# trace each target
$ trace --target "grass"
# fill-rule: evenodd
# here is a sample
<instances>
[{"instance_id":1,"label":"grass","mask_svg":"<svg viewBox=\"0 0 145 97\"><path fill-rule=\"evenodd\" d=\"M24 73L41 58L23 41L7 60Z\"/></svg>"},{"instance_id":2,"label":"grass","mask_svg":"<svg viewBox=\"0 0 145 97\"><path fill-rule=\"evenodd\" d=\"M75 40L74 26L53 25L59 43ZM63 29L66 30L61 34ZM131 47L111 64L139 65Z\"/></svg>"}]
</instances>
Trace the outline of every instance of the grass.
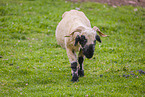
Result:
<instances>
[{"instance_id":1,"label":"grass","mask_svg":"<svg viewBox=\"0 0 145 97\"><path fill-rule=\"evenodd\" d=\"M141 7L123 6L115 8L110 6L101 4L88 2L82 3L77 3L67 2L63 0L14 0L0 0L0 56L3 56L0 59L0 97L14 97L21 96L28 97L26 96L32 97L37 96L35 97L47 96L51 97L66 96L66 97L73 96L77 97L78 96L82 97L86 96L91 97L105 96L124 97L141 97L145 96L145 75L138 72L141 68L145 72L145 16L145 9L141 8ZM101 38L103 42L102 44L97 43L94 57L91 59L85 59L84 65L85 73L85 77L79 78L79 82L75 83L71 83L71 70L69 61L65 50L60 47L56 42L55 35L55 30L57 25L61 19L62 14L66 11L78 8L84 12L91 22L92 26L96 26L100 28L102 32L111 36L106 38ZM127 75L130 77L123 77Z\"/></svg>"}]
</instances>

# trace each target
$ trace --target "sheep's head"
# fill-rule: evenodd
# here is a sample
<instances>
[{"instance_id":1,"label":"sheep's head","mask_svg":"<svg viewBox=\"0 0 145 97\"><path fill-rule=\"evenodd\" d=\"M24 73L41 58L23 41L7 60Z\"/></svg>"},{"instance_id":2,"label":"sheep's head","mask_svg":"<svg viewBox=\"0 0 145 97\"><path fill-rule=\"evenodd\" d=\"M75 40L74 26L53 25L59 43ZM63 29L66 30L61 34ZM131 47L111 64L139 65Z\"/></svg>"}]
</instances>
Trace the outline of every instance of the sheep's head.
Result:
<instances>
[{"instance_id":1,"label":"sheep's head","mask_svg":"<svg viewBox=\"0 0 145 97\"><path fill-rule=\"evenodd\" d=\"M79 27L75 30L80 32L80 35L77 35L76 39L75 40L75 46L79 43L81 45L83 53L87 58L92 58L94 53L96 42L97 41L101 43L102 42L100 38L100 36L104 37L108 36L104 34L95 26L95 27L92 28L94 29L88 28L87 29L83 27ZM99 33L99 35L95 32L98 31Z\"/></svg>"},{"instance_id":2,"label":"sheep's head","mask_svg":"<svg viewBox=\"0 0 145 97\"><path fill-rule=\"evenodd\" d=\"M81 26L79 27L73 32L71 34L72 36L75 32L79 32L81 33L77 35L75 39L75 45L74 43L75 47L78 43L81 45L81 49L82 49L84 55L88 58L92 58L94 53L96 42L97 41L101 43L102 42L100 38L100 36L106 37L108 35L103 34L97 27L92 28L94 29L87 27L89 28L85 28ZM95 32L98 31L99 33L99 35Z\"/></svg>"},{"instance_id":3,"label":"sheep's head","mask_svg":"<svg viewBox=\"0 0 145 97\"><path fill-rule=\"evenodd\" d=\"M87 30L82 30L79 36L78 34L75 40L75 46L79 43L80 44L82 48L81 48L83 52L84 55L88 58L92 58L92 57L94 53L95 48L96 40L100 42L101 42L101 39L100 38L94 30L90 29L85 29Z\"/></svg>"}]
</instances>

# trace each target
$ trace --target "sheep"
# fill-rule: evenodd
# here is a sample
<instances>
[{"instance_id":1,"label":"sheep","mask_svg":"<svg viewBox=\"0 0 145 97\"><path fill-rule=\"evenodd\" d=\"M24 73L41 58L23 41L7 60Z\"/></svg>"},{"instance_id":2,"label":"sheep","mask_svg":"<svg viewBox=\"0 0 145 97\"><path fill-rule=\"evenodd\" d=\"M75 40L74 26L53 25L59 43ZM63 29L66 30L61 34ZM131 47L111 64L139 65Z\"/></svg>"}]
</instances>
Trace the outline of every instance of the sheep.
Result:
<instances>
[{"instance_id":1,"label":"sheep","mask_svg":"<svg viewBox=\"0 0 145 97\"><path fill-rule=\"evenodd\" d=\"M79 75L80 77L84 76L84 72L83 63L85 57L90 59L91 58L93 57L94 52L95 48L96 40L101 43L101 41L100 36L104 37L108 36L104 34L95 26L92 28L89 20L85 15L83 12L75 10L71 10L66 12L62 15L62 19L57 26L55 34L58 45L59 45L63 48L66 49L67 55L71 64L72 77L71 81L75 82L78 81ZM76 52L80 52L78 54L78 60L77 62L77 57ZM100 33L99 34L98 36L96 32ZM78 65L79 63L79 67Z\"/></svg>"}]
</instances>

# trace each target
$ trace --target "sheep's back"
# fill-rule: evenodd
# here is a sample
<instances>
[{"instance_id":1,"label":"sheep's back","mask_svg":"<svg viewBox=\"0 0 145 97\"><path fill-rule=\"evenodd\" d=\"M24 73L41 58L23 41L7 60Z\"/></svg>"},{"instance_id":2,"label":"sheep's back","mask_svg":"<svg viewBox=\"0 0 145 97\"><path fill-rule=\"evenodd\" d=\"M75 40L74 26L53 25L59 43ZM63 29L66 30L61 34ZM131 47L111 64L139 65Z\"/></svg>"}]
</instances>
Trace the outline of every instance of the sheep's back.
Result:
<instances>
[{"instance_id":1,"label":"sheep's back","mask_svg":"<svg viewBox=\"0 0 145 97\"><path fill-rule=\"evenodd\" d=\"M91 27L90 22L83 12L78 11L74 10L70 10L72 11L65 12L62 16L63 19L59 22L58 27L57 25L55 36L56 34L57 43L63 48L65 48L65 36L71 35L69 34L72 33L76 28L80 26L84 26Z\"/></svg>"}]
</instances>

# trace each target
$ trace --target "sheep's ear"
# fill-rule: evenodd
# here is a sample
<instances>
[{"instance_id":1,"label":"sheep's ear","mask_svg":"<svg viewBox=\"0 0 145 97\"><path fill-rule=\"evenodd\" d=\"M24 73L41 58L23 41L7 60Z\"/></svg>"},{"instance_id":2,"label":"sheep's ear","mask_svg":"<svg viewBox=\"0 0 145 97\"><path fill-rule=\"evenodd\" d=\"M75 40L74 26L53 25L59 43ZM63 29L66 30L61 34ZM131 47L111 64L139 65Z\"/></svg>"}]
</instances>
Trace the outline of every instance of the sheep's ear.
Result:
<instances>
[{"instance_id":1,"label":"sheep's ear","mask_svg":"<svg viewBox=\"0 0 145 97\"><path fill-rule=\"evenodd\" d=\"M75 29L74 30L74 31L69 34L71 35L67 35L63 37L69 37L73 35L75 33L81 33L81 31L85 28L81 26L80 26Z\"/></svg>"},{"instance_id":2,"label":"sheep's ear","mask_svg":"<svg viewBox=\"0 0 145 97\"><path fill-rule=\"evenodd\" d=\"M96 35L96 40L101 43L102 43L102 42L99 35Z\"/></svg>"},{"instance_id":3,"label":"sheep's ear","mask_svg":"<svg viewBox=\"0 0 145 97\"><path fill-rule=\"evenodd\" d=\"M80 26L75 29L74 30L74 31L69 34L72 35L76 32L82 33L80 32L85 28L82 26Z\"/></svg>"},{"instance_id":4,"label":"sheep's ear","mask_svg":"<svg viewBox=\"0 0 145 97\"><path fill-rule=\"evenodd\" d=\"M76 38L75 37L75 42L74 46L76 46L80 40L80 36L78 34Z\"/></svg>"},{"instance_id":5,"label":"sheep's ear","mask_svg":"<svg viewBox=\"0 0 145 97\"><path fill-rule=\"evenodd\" d=\"M94 26L93 29L98 32L100 36L105 37L109 36L107 35L106 35L100 31L100 29L98 27Z\"/></svg>"},{"instance_id":6,"label":"sheep's ear","mask_svg":"<svg viewBox=\"0 0 145 97\"><path fill-rule=\"evenodd\" d=\"M80 32L85 29L84 28L83 26L82 26L80 26L76 28L75 31L76 32Z\"/></svg>"},{"instance_id":7,"label":"sheep's ear","mask_svg":"<svg viewBox=\"0 0 145 97\"><path fill-rule=\"evenodd\" d=\"M67 36L63 36L66 37L71 37L69 36L65 35Z\"/></svg>"}]
</instances>

